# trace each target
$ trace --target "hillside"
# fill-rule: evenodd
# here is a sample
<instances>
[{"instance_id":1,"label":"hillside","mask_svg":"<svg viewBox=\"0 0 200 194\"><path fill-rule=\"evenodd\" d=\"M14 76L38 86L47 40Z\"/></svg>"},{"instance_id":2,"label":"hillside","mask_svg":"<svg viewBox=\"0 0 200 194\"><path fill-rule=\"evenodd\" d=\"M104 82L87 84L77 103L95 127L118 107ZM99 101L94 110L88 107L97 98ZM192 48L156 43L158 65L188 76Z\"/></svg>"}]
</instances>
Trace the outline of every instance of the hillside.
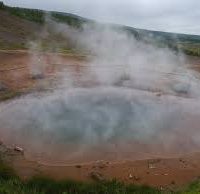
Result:
<instances>
[{"instance_id":1,"label":"hillside","mask_svg":"<svg viewBox=\"0 0 200 194\"><path fill-rule=\"evenodd\" d=\"M7 6L0 2L0 17L2 21L0 25L0 48L5 49L21 49L27 48L27 41L37 37L38 33L45 22L45 16L46 14L50 15L52 19L59 22L66 23L76 28L81 28L82 23L93 22L94 21L71 14L59 12L45 11L33 9L20 8ZM174 50L181 50L189 55L200 56L200 36L195 35L191 35L171 33L138 29L130 27L118 25L111 25L115 28L122 29L134 35L136 38L151 44L155 44L161 47L168 47ZM44 43L45 44L50 40L55 39L58 44L63 42L62 38L58 37L57 35L53 34L49 40ZM70 49L63 45L61 46L64 50L66 49Z\"/></svg>"},{"instance_id":2,"label":"hillside","mask_svg":"<svg viewBox=\"0 0 200 194\"><path fill-rule=\"evenodd\" d=\"M21 49L26 47L26 44L29 39L33 37L35 32L39 30L41 26L38 24L34 22L29 21L18 17L9 13L9 12L2 10L0 10L0 16L1 20L0 29L0 48L3 49Z\"/></svg>"}]
</instances>

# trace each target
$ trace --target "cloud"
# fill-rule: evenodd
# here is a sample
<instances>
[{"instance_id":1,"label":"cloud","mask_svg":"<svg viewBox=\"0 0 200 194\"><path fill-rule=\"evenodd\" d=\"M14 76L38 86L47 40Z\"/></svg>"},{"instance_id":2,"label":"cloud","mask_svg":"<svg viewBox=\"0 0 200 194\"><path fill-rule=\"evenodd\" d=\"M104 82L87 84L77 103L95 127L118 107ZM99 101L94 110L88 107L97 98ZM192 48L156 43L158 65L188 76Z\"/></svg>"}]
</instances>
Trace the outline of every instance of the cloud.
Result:
<instances>
[{"instance_id":1,"label":"cloud","mask_svg":"<svg viewBox=\"0 0 200 194\"><path fill-rule=\"evenodd\" d=\"M40 1L38 0L33 1L27 0L5 0L4 2L10 5L15 5L26 7L30 7L50 10L54 10L75 13L82 16L98 20L104 22L109 22L127 25L140 28L174 32L194 34L200 34L200 26L197 25L197 21L200 16L200 1L194 0L187 1L177 0L166 0L162 1L156 0L122 0L124 1L116 0L70 0L66 1L62 0L58 1L52 0L47 1L47 0Z\"/></svg>"}]
</instances>

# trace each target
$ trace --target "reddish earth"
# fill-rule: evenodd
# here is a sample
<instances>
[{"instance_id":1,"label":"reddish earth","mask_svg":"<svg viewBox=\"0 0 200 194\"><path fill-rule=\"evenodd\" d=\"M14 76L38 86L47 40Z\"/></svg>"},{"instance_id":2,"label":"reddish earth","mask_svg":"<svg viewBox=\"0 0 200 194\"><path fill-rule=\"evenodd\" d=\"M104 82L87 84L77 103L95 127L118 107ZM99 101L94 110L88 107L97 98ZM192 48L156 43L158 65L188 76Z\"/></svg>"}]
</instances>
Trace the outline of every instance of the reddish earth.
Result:
<instances>
[{"instance_id":1,"label":"reddish earth","mask_svg":"<svg viewBox=\"0 0 200 194\"><path fill-rule=\"evenodd\" d=\"M83 181L94 181L94 178L91 177L91 174L96 174L100 175L102 179L109 180L116 179L126 183L143 184L165 189L174 189L180 187L193 181L199 178L200 174L200 153L195 153L190 155L186 155L182 157L165 159L160 158L156 159L129 161L114 162L100 161L79 165L78 164L68 165L49 165L27 160L20 154L14 153L11 150L12 154L6 159L10 162L22 179L27 179L33 176L40 175L47 176L53 178L57 180L69 179Z\"/></svg>"},{"instance_id":2,"label":"reddish earth","mask_svg":"<svg viewBox=\"0 0 200 194\"><path fill-rule=\"evenodd\" d=\"M200 176L200 153L188 154L182 154L182 156L173 156L173 158L163 159L162 154L159 154L159 159L140 160L130 161L125 161L121 158L119 162L114 162L100 161L78 165L76 163L69 166L61 165L50 165L26 160L22 155L10 150L8 156L6 156L6 160L13 166L21 177L25 179L35 175L42 174L57 179L62 179L66 178L87 181L91 181L91 172L99 173L104 179L111 179L115 178L121 181L128 183L145 184L153 186L165 188L173 188L189 183ZM43 73L44 79L33 79L33 75L30 71L30 63L32 55L24 51L9 51L0 51L0 83L6 86L7 90L18 91L24 93L53 87L56 82L56 76L66 68L71 69L75 74L79 74L81 72L84 65L85 59L83 58L71 55L51 54L47 53L42 55L42 61L46 64ZM189 58L188 62L194 69L199 71L200 63L200 58ZM141 159L142 155L146 154L144 158L152 158L148 153L141 150ZM0 92L0 95L4 95L6 91ZM182 146L180 141L177 146ZM1 150L5 148L2 145ZM148 150L148 146L144 149ZM188 133L186 129L185 133Z\"/></svg>"},{"instance_id":3,"label":"reddish earth","mask_svg":"<svg viewBox=\"0 0 200 194\"><path fill-rule=\"evenodd\" d=\"M80 57L75 57L72 55L65 55L47 54L43 53L42 56L42 60L45 64L45 70L43 71L45 79L33 79L32 76L30 64L32 63L32 55L25 51L0 51L0 60L1 58L0 67L0 82L1 82L9 88L9 89L22 91L31 90L35 88L39 87L42 82L51 81L49 80L54 79L55 73L63 70L63 66L67 66L73 69L74 69L74 71L78 72L80 67L79 66L83 63L83 59ZM34 56L36 59L40 57L38 56ZM34 64L32 65L36 65L38 64ZM59 60L59 65L58 63Z\"/></svg>"},{"instance_id":4,"label":"reddish earth","mask_svg":"<svg viewBox=\"0 0 200 194\"><path fill-rule=\"evenodd\" d=\"M47 85L53 80L55 80L55 76L60 72L67 68L74 72L75 74L79 75L85 66L86 59L82 56L78 56L71 54L66 54L44 53L38 53L34 57L33 54L23 50L13 51L8 51L0 50L0 83L3 83L7 87L12 90L23 91L27 91L35 89L40 89L40 85L45 82L49 83L43 87L50 88L50 85ZM44 74L45 79L34 79L32 74L30 64L37 65L37 61L33 63L33 56L36 61L38 58L38 62L43 62L45 69L42 69L42 73ZM189 57L187 60L187 64L193 69L200 72L200 57ZM88 82L84 84L89 84Z\"/></svg>"}]
</instances>

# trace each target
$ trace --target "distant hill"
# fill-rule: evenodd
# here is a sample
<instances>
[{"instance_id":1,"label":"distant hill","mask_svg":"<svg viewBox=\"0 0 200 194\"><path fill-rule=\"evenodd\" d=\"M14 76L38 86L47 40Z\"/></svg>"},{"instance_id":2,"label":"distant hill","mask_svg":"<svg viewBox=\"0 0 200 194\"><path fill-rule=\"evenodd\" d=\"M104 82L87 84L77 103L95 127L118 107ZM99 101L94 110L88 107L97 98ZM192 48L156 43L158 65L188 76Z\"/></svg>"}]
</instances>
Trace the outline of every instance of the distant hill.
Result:
<instances>
[{"instance_id":1,"label":"distant hill","mask_svg":"<svg viewBox=\"0 0 200 194\"><path fill-rule=\"evenodd\" d=\"M82 23L96 22L73 14L59 12L38 10L36 9L32 9L13 7L6 6L3 2L0 2L0 16L1 20L0 27L0 48L27 48L26 42L35 36L34 35L38 33L45 22L45 14L49 14L55 20L59 22L65 23L74 27L81 28ZM134 28L126 26L118 25L110 25L116 28L122 29L130 33L138 39L142 41L162 47L168 47L174 50L181 50L189 55L200 56L200 36L194 35L180 34L146 30ZM58 41L62 42L59 37L54 37L55 41L54 42Z\"/></svg>"}]
</instances>

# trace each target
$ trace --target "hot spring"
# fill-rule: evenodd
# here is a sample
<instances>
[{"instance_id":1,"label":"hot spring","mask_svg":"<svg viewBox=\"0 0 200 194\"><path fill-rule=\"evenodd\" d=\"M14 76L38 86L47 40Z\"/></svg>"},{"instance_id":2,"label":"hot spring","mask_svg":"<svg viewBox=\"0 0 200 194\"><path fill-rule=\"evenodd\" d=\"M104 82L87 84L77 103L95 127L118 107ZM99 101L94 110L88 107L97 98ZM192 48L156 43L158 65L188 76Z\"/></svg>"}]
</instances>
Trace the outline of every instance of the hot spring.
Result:
<instances>
[{"instance_id":1,"label":"hot spring","mask_svg":"<svg viewBox=\"0 0 200 194\"><path fill-rule=\"evenodd\" d=\"M109 160L136 159L150 157L155 157L159 155L183 153L199 147L198 138L198 130L200 110L199 105L191 99L185 99L180 97L166 96L159 97L152 93L131 89L111 87L100 87L98 88L82 88L70 89L64 92L60 91L42 95L30 95L1 105L0 123L3 128L1 131L1 136L6 142L22 146L25 150L28 158L39 160L59 162L86 162L105 159Z\"/></svg>"},{"instance_id":2,"label":"hot spring","mask_svg":"<svg viewBox=\"0 0 200 194\"><path fill-rule=\"evenodd\" d=\"M44 30L50 29L61 35L79 50L89 53L82 67L63 60L57 55L46 61L41 51L40 44L36 41L30 49L30 73L45 73L46 66L51 65L52 68L57 68L56 64L62 64L61 72L55 72L55 76L59 81L59 87L53 88L53 92L37 93L29 95L0 104L0 133L2 140L8 144L14 144L24 148L26 157L33 160L48 162L78 163L99 160L110 160L114 161L151 158L156 157L165 157L198 150L200 146L199 140L200 136L199 130L200 122L199 74L191 70L184 61L184 56L180 53L175 52L166 47L161 48L156 45L137 40L130 34L123 30L106 26L90 24L82 26L82 30L73 29L69 26L51 21Z\"/></svg>"}]
</instances>

